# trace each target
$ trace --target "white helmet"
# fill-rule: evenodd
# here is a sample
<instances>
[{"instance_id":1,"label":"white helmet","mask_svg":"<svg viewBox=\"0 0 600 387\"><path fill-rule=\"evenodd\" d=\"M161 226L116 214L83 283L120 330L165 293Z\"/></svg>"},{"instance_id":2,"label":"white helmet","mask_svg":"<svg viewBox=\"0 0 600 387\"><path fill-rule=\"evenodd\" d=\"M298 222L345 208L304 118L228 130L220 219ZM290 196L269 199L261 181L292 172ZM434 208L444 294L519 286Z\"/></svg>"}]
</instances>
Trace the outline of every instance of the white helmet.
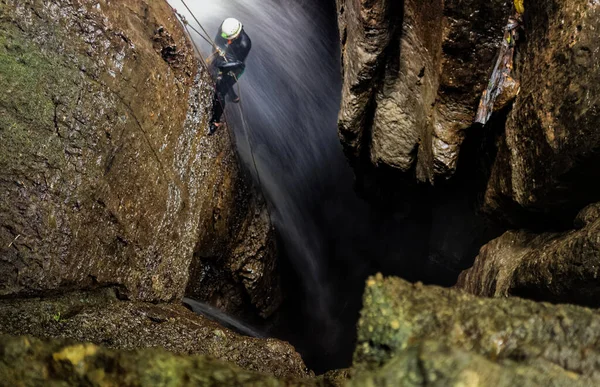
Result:
<instances>
[{"instance_id":1,"label":"white helmet","mask_svg":"<svg viewBox=\"0 0 600 387\"><path fill-rule=\"evenodd\" d=\"M226 18L222 24L221 29L221 36L225 39L231 40L237 38L240 34L242 30L243 25L240 21L234 18Z\"/></svg>"}]
</instances>

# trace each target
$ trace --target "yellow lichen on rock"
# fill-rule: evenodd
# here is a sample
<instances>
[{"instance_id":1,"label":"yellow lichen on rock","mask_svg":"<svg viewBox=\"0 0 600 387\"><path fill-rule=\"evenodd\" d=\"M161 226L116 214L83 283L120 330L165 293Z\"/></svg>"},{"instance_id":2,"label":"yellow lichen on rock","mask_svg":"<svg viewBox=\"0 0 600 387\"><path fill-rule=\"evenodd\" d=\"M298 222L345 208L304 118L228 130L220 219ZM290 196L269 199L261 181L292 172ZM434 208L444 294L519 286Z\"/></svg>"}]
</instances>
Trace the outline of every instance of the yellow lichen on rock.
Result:
<instances>
[{"instance_id":1,"label":"yellow lichen on rock","mask_svg":"<svg viewBox=\"0 0 600 387\"><path fill-rule=\"evenodd\" d=\"M98 347L92 344L76 344L78 345L69 346L65 348L59 352L53 354L53 359L58 362L62 361L66 361L72 364L74 368L78 373L82 374L86 372L87 368L84 361L87 357L93 356L98 352Z\"/></svg>"}]
</instances>

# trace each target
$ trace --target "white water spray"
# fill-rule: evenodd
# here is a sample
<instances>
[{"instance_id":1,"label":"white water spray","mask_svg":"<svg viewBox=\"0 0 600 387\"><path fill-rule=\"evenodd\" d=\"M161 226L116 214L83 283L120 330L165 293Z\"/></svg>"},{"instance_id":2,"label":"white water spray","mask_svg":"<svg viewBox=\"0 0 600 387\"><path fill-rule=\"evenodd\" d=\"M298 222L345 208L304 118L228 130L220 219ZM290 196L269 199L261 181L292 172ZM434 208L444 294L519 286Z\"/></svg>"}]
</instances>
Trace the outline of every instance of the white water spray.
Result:
<instances>
[{"instance_id":1,"label":"white water spray","mask_svg":"<svg viewBox=\"0 0 600 387\"><path fill-rule=\"evenodd\" d=\"M244 132L244 121L252 144L263 190L271 206L274 225L281 236L284 253L302 283L288 288L283 323L288 331L279 332L296 346L309 366L323 371L348 366L351 362L361 297L366 276L378 272L449 285L461 264L473 259L486 237L485 223L474 212L461 184L437 192L412 184L398 183L392 197L368 203L358 198L353 188L353 174L343 154L337 134L337 122L341 87L338 36L332 0L185 0L207 31L215 36L222 19L235 17L242 21L253 43L246 70L239 83L245 120L240 119L240 108L230 102L226 108L228 119L235 133L240 156L254 173ZM169 0L193 24L193 19L178 0ZM207 55L211 50L210 45L196 35L195 41Z\"/></svg>"},{"instance_id":2,"label":"white water spray","mask_svg":"<svg viewBox=\"0 0 600 387\"><path fill-rule=\"evenodd\" d=\"M183 298L183 304L189 306L193 312L204 316L242 334L253 337L261 338L265 337L262 333L250 326L237 319L236 319L216 308L204 303L188 298Z\"/></svg>"},{"instance_id":3,"label":"white water spray","mask_svg":"<svg viewBox=\"0 0 600 387\"><path fill-rule=\"evenodd\" d=\"M315 203L309 202L320 189L343 170L347 175L348 188L350 192L351 174L342 154L336 132L337 116L340 100L340 81L337 36L323 29L327 24L321 11L311 1L247 0L218 1L214 0L187 0L187 5L213 39L223 19L230 17L239 18L254 44L246 63L246 71L239 81L241 102L264 193L271 204L273 221L283 240L286 253L303 283L308 308L321 320L320 329L328 330L329 340L335 340L337 323L331 313L331 296L323 270L324 258L324 242L320 234L320 227L309 212L314 210ZM240 108L228 102L226 115L235 132L239 153L246 164L253 165L240 118ZM184 15L190 24L199 29L193 18L179 0L170 0L171 5ZM192 31L192 36L205 57L211 53L211 46Z\"/></svg>"}]
</instances>

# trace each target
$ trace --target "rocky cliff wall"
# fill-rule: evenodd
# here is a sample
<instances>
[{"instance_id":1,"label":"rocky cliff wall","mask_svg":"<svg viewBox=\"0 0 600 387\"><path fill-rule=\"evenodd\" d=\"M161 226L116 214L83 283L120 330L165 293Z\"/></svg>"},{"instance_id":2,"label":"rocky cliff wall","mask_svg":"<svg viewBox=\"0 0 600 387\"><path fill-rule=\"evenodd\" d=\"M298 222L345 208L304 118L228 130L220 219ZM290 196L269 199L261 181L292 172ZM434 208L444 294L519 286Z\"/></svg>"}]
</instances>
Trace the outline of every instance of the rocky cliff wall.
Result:
<instances>
[{"instance_id":1,"label":"rocky cliff wall","mask_svg":"<svg viewBox=\"0 0 600 387\"><path fill-rule=\"evenodd\" d=\"M341 110L339 116L339 133L347 155L356 166L390 167L398 171L414 175L420 181L443 180L452 176L456 169L461 145L465 137L465 131L472 125L481 93L485 89L503 33L503 29L512 7L507 1L443 1L437 0L396 2L387 0L367 1L338 0L339 27L341 36L344 83Z\"/></svg>"},{"instance_id":2,"label":"rocky cliff wall","mask_svg":"<svg viewBox=\"0 0 600 387\"><path fill-rule=\"evenodd\" d=\"M520 83L520 91L506 119L504 131L498 137L497 150L483 199L483 210L516 231L510 231L482 248L473 268L462 274L458 286L472 293L485 296L517 295L543 301L575 303L597 307L598 277L598 204L586 205L600 200L600 187L597 182L600 145L598 141L600 69L597 31L600 26L600 5L589 1L555 2L526 2L520 41L516 47L514 76Z\"/></svg>"},{"instance_id":3,"label":"rocky cliff wall","mask_svg":"<svg viewBox=\"0 0 600 387\"><path fill-rule=\"evenodd\" d=\"M495 223L500 230L513 229L482 248L473 268L461 276L458 286L479 295L490 296L518 295L553 302L569 302L597 306L597 224L591 217L585 224L574 227L573 222L578 212L589 218L595 207L585 207L600 200L599 170L600 148L598 137L600 63L597 32L600 27L600 5L590 1L498 2L436 2L340 1L338 5L344 74L343 100L339 120L340 137L359 180L380 197L392 197L385 205L392 206L397 197L407 196L416 181L436 181L431 208L447 196L447 186L469 198L471 207ZM486 125L473 124L478 102L492 74L492 67L502 52L510 56L498 61L511 80L510 93L501 94L494 114ZM501 35L510 15L514 28L509 40ZM448 185L438 183L452 175ZM500 43L511 49L498 50Z\"/></svg>"},{"instance_id":4,"label":"rocky cliff wall","mask_svg":"<svg viewBox=\"0 0 600 387\"><path fill-rule=\"evenodd\" d=\"M498 152L485 195L484 207L486 211L515 225L527 223L530 217L569 224L580 209L600 199L599 171L597 167L600 156L600 135L597 129L600 123L600 50L597 31L600 27L600 5L596 2L578 0L567 2L556 1L530 2L525 3L522 38L517 48L514 76L520 81L520 91L508 116L503 136L499 141Z\"/></svg>"},{"instance_id":5,"label":"rocky cliff wall","mask_svg":"<svg viewBox=\"0 0 600 387\"><path fill-rule=\"evenodd\" d=\"M211 138L205 134L213 91L210 79L195 56L191 44L167 2L155 0L99 1L73 0L20 1L2 0L0 4L0 235L0 296L18 297L106 286L117 286L123 298L148 301L167 301L182 298L187 284L202 282L200 274L190 268L193 258L204 259L204 251L237 264L218 269L226 274L252 269L250 276L265 278L255 283L248 279L230 280L234 283L248 282L249 305L255 304L268 315L278 304L274 257L271 226L267 217L255 215L264 212L264 205L238 165L233 146L225 131ZM252 226L260 236L250 240Z\"/></svg>"}]
</instances>

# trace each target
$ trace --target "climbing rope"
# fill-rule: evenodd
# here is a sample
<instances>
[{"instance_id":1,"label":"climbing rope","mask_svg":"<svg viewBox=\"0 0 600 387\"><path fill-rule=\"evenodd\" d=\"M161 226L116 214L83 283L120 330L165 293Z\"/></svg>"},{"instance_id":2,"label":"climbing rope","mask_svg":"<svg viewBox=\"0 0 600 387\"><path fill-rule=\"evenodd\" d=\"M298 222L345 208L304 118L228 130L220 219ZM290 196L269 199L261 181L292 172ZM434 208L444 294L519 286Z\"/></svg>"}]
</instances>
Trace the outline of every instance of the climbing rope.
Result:
<instances>
[{"instance_id":1,"label":"climbing rope","mask_svg":"<svg viewBox=\"0 0 600 387\"><path fill-rule=\"evenodd\" d=\"M213 46L217 47L216 46L215 42L210 38L210 35L202 25L188 6L185 0L180 0L195 21L202 30L208 39L212 42Z\"/></svg>"},{"instance_id":2,"label":"climbing rope","mask_svg":"<svg viewBox=\"0 0 600 387\"><path fill-rule=\"evenodd\" d=\"M207 61L203 57L202 53L192 37L188 26L209 44L216 48L216 44L188 6L184 0L180 0L194 20L203 32L203 34L189 24L185 17L178 12L175 8L171 7L173 11L178 17L193 45L195 50L199 56L206 71L210 74ZM241 90L237 76L234 73L237 87L237 92L239 99L240 114L245 137L248 145L259 188L265 201L265 207L272 227L273 223L270 207L265 195L263 186L253 149L250 139L247 127L248 127L244 112L242 101L243 100ZM234 139L230 131L226 113L224 112L225 118L225 123L227 127L227 131L231 144L235 144ZM213 86L220 104L224 111L223 102L216 92L216 83L213 79ZM210 59L215 55L219 53L216 51L207 58Z\"/></svg>"},{"instance_id":3,"label":"climbing rope","mask_svg":"<svg viewBox=\"0 0 600 387\"><path fill-rule=\"evenodd\" d=\"M200 32L188 23L183 16L183 15L180 16L185 19L182 20L184 21L184 25L189 26L189 28L193 30L196 34L206 41L207 43L212 44L212 42L208 39ZM191 34L189 34L189 30L188 33L190 36L191 38Z\"/></svg>"},{"instance_id":4,"label":"climbing rope","mask_svg":"<svg viewBox=\"0 0 600 387\"><path fill-rule=\"evenodd\" d=\"M264 193L263 186L259 171L256 162L249 136L247 129L247 123L246 121L242 103L242 95L237 76L234 75L238 91L239 103L240 111L240 115L242 119L242 124L244 131L245 136L250 152L257 178L259 187L261 187L261 191L265 200L269 218L272 225L272 221L269 206L266 200Z\"/></svg>"}]
</instances>

